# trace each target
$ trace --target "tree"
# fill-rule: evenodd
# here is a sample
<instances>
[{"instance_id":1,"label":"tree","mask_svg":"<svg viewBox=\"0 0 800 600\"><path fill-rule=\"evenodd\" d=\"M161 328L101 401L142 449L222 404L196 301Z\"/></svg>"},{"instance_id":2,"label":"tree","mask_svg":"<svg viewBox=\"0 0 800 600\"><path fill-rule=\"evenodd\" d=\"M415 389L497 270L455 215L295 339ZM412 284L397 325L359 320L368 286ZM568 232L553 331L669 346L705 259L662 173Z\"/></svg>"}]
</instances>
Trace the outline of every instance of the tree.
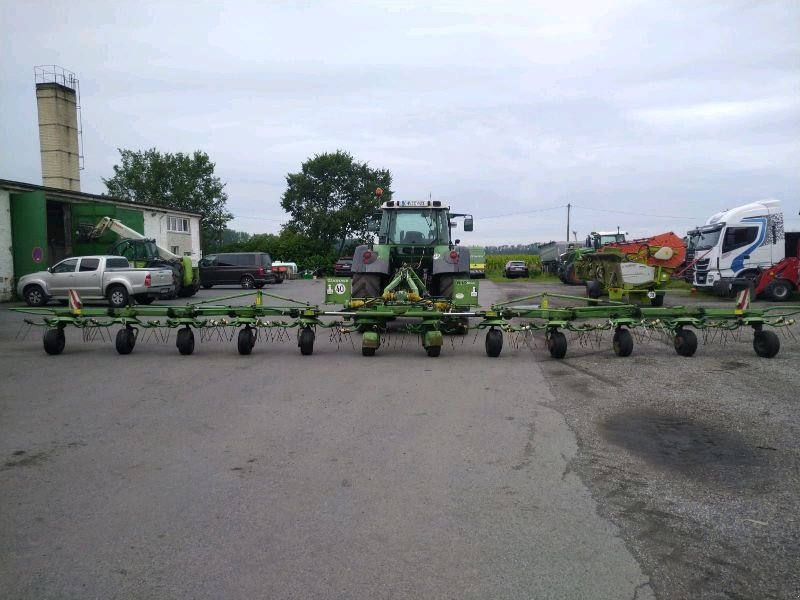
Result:
<instances>
[{"instance_id":1,"label":"tree","mask_svg":"<svg viewBox=\"0 0 800 600\"><path fill-rule=\"evenodd\" d=\"M181 153L174 154L168 153L163 154L153 148L145 151L138 151L118 149L121 155L121 164L113 166L114 176L103 180L110 195L136 202L163 206L202 214L201 226L204 251L221 245L225 224L234 217L226 210L227 196L224 190L225 185L214 173L215 165L204 152L196 151L192 155Z\"/></svg>"},{"instance_id":2,"label":"tree","mask_svg":"<svg viewBox=\"0 0 800 600\"><path fill-rule=\"evenodd\" d=\"M368 235L368 219L379 207L381 202L391 198L391 174L388 170L372 169L365 163L357 163L349 153L339 150L334 153L325 153L317 155L303 163L301 172L286 175L287 189L282 198L281 205L292 218L285 226L287 230L300 234L318 242L321 255L329 252L331 248L337 246L340 254L348 238L365 239ZM375 193L378 186L385 191L380 199Z\"/></svg>"}]
</instances>

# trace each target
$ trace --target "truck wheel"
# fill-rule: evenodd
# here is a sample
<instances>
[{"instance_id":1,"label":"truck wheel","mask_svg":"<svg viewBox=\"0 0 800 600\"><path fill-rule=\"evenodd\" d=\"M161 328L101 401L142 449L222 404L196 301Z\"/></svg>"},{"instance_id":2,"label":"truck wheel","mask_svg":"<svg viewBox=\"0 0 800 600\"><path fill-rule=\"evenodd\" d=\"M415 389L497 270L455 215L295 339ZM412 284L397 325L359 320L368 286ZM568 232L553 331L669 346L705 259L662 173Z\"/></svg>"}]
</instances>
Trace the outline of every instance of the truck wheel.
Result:
<instances>
[{"instance_id":1,"label":"truck wheel","mask_svg":"<svg viewBox=\"0 0 800 600\"><path fill-rule=\"evenodd\" d=\"M302 355L312 355L315 338L314 332L310 327L305 327L300 330L298 338L298 344Z\"/></svg>"},{"instance_id":2,"label":"truck wheel","mask_svg":"<svg viewBox=\"0 0 800 600\"><path fill-rule=\"evenodd\" d=\"M780 341L778 336L772 331L762 330L760 331L756 331L754 335L753 346L756 353L759 357L767 358L771 358L778 354L780 347Z\"/></svg>"},{"instance_id":3,"label":"truck wheel","mask_svg":"<svg viewBox=\"0 0 800 600\"><path fill-rule=\"evenodd\" d=\"M129 305L130 301L129 295L124 286L115 285L110 288L107 293L109 302L112 308L123 308Z\"/></svg>"},{"instance_id":4,"label":"truck wheel","mask_svg":"<svg viewBox=\"0 0 800 600\"><path fill-rule=\"evenodd\" d=\"M630 356L633 350L634 344L633 338L629 330L620 328L616 331L613 337L613 348L616 355L622 357Z\"/></svg>"},{"instance_id":5,"label":"truck wheel","mask_svg":"<svg viewBox=\"0 0 800 600\"><path fill-rule=\"evenodd\" d=\"M372 273L354 273L352 281L352 292L351 294L353 298L377 298L381 296L380 279L380 274Z\"/></svg>"},{"instance_id":6,"label":"truck wheel","mask_svg":"<svg viewBox=\"0 0 800 600\"><path fill-rule=\"evenodd\" d=\"M588 281L585 283L586 291L586 296L591 299L597 299L601 297L602 293L602 284L598 281Z\"/></svg>"},{"instance_id":7,"label":"truck wheel","mask_svg":"<svg viewBox=\"0 0 800 600\"><path fill-rule=\"evenodd\" d=\"M197 290L193 285L183 287L178 287L177 296L181 298L191 297L195 295Z\"/></svg>"},{"instance_id":8,"label":"truck wheel","mask_svg":"<svg viewBox=\"0 0 800 600\"><path fill-rule=\"evenodd\" d=\"M503 335L501 330L492 328L487 331L485 339L485 350L488 357L498 357L501 353L503 345Z\"/></svg>"},{"instance_id":9,"label":"truck wheel","mask_svg":"<svg viewBox=\"0 0 800 600\"><path fill-rule=\"evenodd\" d=\"M178 330L176 340L176 345L181 355L190 355L193 353L195 344L194 335L190 327L186 325L186 327Z\"/></svg>"},{"instance_id":10,"label":"truck wheel","mask_svg":"<svg viewBox=\"0 0 800 600\"><path fill-rule=\"evenodd\" d=\"M121 355L126 355L131 353L135 345L136 337L133 328L126 327L119 330L116 336L115 344L117 352Z\"/></svg>"},{"instance_id":11,"label":"truck wheel","mask_svg":"<svg viewBox=\"0 0 800 600\"><path fill-rule=\"evenodd\" d=\"M241 287L245 289L250 289L254 288L255 282L254 278L250 275L246 275L241 278L240 283Z\"/></svg>"},{"instance_id":12,"label":"truck wheel","mask_svg":"<svg viewBox=\"0 0 800 600\"><path fill-rule=\"evenodd\" d=\"M567 342L566 337L561 331L554 330L549 333L547 340L547 346L551 355L551 357L560 359L565 357L567 350Z\"/></svg>"},{"instance_id":13,"label":"truck wheel","mask_svg":"<svg viewBox=\"0 0 800 600\"><path fill-rule=\"evenodd\" d=\"M213 284L202 284L202 287L205 289L211 289L213 286Z\"/></svg>"},{"instance_id":14,"label":"truck wheel","mask_svg":"<svg viewBox=\"0 0 800 600\"><path fill-rule=\"evenodd\" d=\"M247 355L251 354L255 341L255 332L249 327L245 327L239 331L237 343L238 352L242 355Z\"/></svg>"},{"instance_id":15,"label":"truck wheel","mask_svg":"<svg viewBox=\"0 0 800 600\"><path fill-rule=\"evenodd\" d=\"M767 298L773 301L780 302L787 301L791 295L792 291L792 286L788 281L781 279L775 279L769 283L765 289L764 293Z\"/></svg>"},{"instance_id":16,"label":"truck wheel","mask_svg":"<svg viewBox=\"0 0 800 600\"><path fill-rule=\"evenodd\" d=\"M43 306L47 304L48 299L42 288L37 285L29 285L24 289L23 294L25 301L29 306L38 307Z\"/></svg>"},{"instance_id":17,"label":"truck wheel","mask_svg":"<svg viewBox=\"0 0 800 600\"><path fill-rule=\"evenodd\" d=\"M43 346L47 354L53 355L57 355L61 353L65 346L65 335L62 328L50 328L45 331L43 339Z\"/></svg>"},{"instance_id":18,"label":"truck wheel","mask_svg":"<svg viewBox=\"0 0 800 600\"><path fill-rule=\"evenodd\" d=\"M690 330L680 328L676 332L674 340L674 346L677 353L682 356L686 357L690 357L694 355L697 349L698 343L697 338L694 332Z\"/></svg>"}]
</instances>

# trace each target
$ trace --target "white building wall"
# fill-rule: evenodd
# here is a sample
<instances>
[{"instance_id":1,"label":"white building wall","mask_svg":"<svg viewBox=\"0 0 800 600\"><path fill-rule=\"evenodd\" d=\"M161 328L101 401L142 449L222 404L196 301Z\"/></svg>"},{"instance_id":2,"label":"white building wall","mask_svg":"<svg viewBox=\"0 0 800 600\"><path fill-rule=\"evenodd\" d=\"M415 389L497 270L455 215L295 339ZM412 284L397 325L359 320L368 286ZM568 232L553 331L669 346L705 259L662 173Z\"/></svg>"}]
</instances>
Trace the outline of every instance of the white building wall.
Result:
<instances>
[{"instance_id":1,"label":"white building wall","mask_svg":"<svg viewBox=\"0 0 800 600\"><path fill-rule=\"evenodd\" d=\"M160 247L172 251L174 246L178 246L178 254L182 256L189 251L193 263L196 267L198 261L201 257L200 232L200 218L174 213L160 212L145 210L144 215L144 235L148 238L153 238ZM182 218L188 218L190 222L189 233L168 232L168 216L176 216Z\"/></svg>"},{"instance_id":2,"label":"white building wall","mask_svg":"<svg viewBox=\"0 0 800 600\"><path fill-rule=\"evenodd\" d=\"M10 202L10 192L0 190L0 301L7 301L11 299L14 291L14 278L11 221Z\"/></svg>"}]
</instances>

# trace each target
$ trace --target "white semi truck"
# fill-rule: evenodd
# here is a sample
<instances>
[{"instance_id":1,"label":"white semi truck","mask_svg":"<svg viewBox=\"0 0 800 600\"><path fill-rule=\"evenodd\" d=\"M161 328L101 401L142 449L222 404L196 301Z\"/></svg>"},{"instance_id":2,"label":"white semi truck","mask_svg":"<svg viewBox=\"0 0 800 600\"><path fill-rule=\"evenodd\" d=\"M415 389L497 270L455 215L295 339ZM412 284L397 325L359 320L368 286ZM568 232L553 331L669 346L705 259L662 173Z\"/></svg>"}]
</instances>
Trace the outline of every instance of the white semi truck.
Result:
<instances>
[{"instance_id":1,"label":"white semi truck","mask_svg":"<svg viewBox=\"0 0 800 600\"><path fill-rule=\"evenodd\" d=\"M697 288L712 290L722 296L729 294L733 286L756 280L761 269L768 268L782 260L796 246L797 232L785 232L784 219L780 201L770 199L751 203L712 215L706 224L687 233L687 260L693 272L692 283Z\"/></svg>"}]
</instances>

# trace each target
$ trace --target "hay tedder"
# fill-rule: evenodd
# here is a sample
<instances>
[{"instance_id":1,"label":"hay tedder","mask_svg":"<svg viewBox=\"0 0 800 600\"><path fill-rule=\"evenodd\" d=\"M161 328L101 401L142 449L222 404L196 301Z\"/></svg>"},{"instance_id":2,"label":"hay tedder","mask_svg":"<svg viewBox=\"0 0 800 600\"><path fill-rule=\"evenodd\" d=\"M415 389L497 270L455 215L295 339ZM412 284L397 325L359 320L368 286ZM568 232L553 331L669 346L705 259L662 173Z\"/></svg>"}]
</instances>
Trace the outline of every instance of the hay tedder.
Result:
<instances>
[{"instance_id":1,"label":"hay tedder","mask_svg":"<svg viewBox=\"0 0 800 600\"><path fill-rule=\"evenodd\" d=\"M750 327L756 355L769 358L779 353L780 339L774 330L784 329L790 336L795 314L800 314L800 305L751 309L744 295L735 308L719 308L643 306L618 301L542 293L480 307L478 281L469 279L469 250L451 237L455 217L464 219L464 231L472 231L472 216L452 214L447 206L432 200L406 202L387 200L372 223L378 242L358 247L354 253L352 278L329 278L324 281L326 306L337 305L331 309L258 290L251 305L224 304L250 293L179 305L132 306L121 308L83 308L77 295L71 293L68 308L11 308L40 318L24 320L27 326L44 326L43 346L47 354L59 355L66 346L65 328L74 327L82 330L84 341L112 340L111 328L118 328L113 338L118 354L130 355L139 339L166 343L175 332L175 343L181 355L193 354L197 335L201 341L234 341L240 354L249 356L258 341L290 341L288 331L294 329L301 355L312 355L318 331L327 331L333 344L360 338L362 356L372 356L395 335L416 337L428 356L439 357L446 337L453 340L484 332L485 353L490 357L500 357L506 336L513 346L531 340L537 333L553 359L566 356L569 338L583 342L607 332L612 335L611 346L618 357L632 354L635 338L655 334L669 338L679 356L693 356L699 346L696 331L702 332L705 342Z\"/></svg>"}]
</instances>

